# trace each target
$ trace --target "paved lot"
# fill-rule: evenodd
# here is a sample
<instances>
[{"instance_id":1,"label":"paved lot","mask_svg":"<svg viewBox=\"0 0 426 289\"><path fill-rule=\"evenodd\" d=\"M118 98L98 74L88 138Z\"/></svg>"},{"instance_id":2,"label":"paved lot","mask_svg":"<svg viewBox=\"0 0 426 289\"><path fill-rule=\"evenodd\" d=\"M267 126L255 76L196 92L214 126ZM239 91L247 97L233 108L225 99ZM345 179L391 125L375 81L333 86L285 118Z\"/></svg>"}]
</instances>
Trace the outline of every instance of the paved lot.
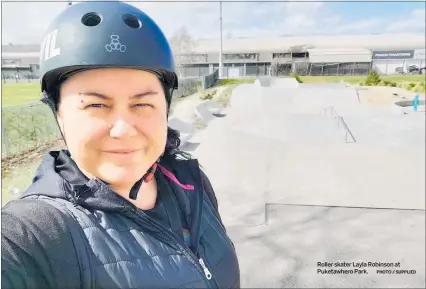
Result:
<instances>
[{"instance_id":1,"label":"paved lot","mask_svg":"<svg viewBox=\"0 0 426 289\"><path fill-rule=\"evenodd\" d=\"M235 101L225 117L214 120L193 140L201 143L194 153L206 170L217 192L222 216L237 249L241 265L242 287L269 287L352 288L356 287L373 288L425 288L425 112L406 115L394 115L389 107L367 108L361 106L355 90L342 85L309 85L298 88L268 87L256 89L246 85L244 89L236 90L235 99L246 97L246 102ZM325 116L322 109L333 106L338 115L342 117L356 139L354 143L345 143L345 130L330 113ZM321 274L318 269L352 270L359 269L363 274L353 272ZM394 263L394 267L376 266L374 262ZM399 274L394 270L415 270L415 274ZM318 262L332 262L332 267L318 267ZM367 267L355 268L357 262L366 262ZM350 266L340 267L334 262L348 262ZM390 270L379 275L376 270ZM234 107L244 103L244 108Z\"/></svg>"}]
</instances>

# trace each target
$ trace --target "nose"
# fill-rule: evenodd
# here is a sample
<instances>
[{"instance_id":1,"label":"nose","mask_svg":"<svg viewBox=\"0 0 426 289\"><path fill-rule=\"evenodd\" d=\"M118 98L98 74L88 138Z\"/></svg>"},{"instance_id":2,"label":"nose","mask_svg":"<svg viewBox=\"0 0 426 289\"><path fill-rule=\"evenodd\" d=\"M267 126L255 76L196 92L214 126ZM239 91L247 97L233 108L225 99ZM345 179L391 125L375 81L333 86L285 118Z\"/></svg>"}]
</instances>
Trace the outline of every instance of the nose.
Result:
<instances>
[{"instance_id":1,"label":"nose","mask_svg":"<svg viewBox=\"0 0 426 289\"><path fill-rule=\"evenodd\" d=\"M138 133L137 132L136 128L127 121L121 118L115 121L110 131L110 136L113 138L129 138L134 136Z\"/></svg>"}]
</instances>

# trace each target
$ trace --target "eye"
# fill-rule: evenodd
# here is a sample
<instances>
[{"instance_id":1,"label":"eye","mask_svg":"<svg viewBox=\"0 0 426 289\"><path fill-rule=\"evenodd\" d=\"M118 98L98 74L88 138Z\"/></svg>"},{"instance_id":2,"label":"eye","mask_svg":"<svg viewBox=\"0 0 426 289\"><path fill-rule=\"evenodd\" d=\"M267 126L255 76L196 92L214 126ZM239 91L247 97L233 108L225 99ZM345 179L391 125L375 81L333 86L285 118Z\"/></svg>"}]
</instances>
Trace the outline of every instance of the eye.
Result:
<instances>
[{"instance_id":1,"label":"eye","mask_svg":"<svg viewBox=\"0 0 426 289\"><path fill-rule=\"evenodd\" d=\"M107 107L103 104L91 104L87 106L85 107L87 108L98 108Z\"/></svg>"},{"instance_id":2,"label":"eye","mask_svg":"<svg viewBox=\"0 0 426 289\"><path fill-rule=\"evenodd\" d=\"M135 104L136 107L147 107L148 106L153 108L153 105L145 103L138 103L140 104Z\"/></svg>"}]
</instances>

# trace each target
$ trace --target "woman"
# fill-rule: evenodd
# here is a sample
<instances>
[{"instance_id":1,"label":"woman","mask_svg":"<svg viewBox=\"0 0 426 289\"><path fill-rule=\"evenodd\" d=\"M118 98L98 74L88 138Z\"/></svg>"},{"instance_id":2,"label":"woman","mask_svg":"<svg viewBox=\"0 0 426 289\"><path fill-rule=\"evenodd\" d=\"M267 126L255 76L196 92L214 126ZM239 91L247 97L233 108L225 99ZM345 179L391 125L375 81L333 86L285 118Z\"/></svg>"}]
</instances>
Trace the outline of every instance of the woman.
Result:
<instances>
[{"instance_id":1,"label":"woman","mask_svg":"<svg viewBox=\"0 0 426 289\"><path fill-rule=\"evenodd\" d=\"M240 288L239 265L234 247L221 221L213 188L195 160L183 158L179 150L179 133L167 127L167 118L173 90L177 87L177 77L174 71L174 62L168 42L160 29L145 13L123 2L85 2L71 6L54 20L42 45L41 62L43 101L52 108L67 146L67 150L51 151L43 160L37 171L32 184L20 198L7 204L2 211L2 288Z\"/></svg>"}]
</instances>

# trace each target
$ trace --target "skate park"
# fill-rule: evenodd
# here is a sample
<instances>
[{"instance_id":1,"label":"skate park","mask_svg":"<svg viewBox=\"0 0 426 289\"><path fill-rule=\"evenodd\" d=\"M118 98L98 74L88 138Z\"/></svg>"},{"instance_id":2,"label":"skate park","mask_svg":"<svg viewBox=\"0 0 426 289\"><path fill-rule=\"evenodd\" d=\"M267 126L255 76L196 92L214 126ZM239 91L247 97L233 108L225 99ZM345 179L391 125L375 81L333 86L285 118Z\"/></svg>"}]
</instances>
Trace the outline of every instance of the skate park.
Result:
<instances>
[{"instance_id":1,"label":"skate park","mask_svg":"<svg viewBox=\"0 0 426 289\"><path fill-rule=\"evenodd\" d=\"M420 101L418 110L412 109L409 102L388 107L374 108L363 107L354 88L344 83L320 84L299 84L293 78L258 78L253 84L241 84L233 90L229 107L222 109L211 102L204 102L195 108L197 116L206 119L206 129L194 130L184 122L179 123L185 137L183 148L188 142L189 152L198 159L211 180L216 192L222 217L239 256L241 273L241 287L246 288L306 288L365 287L372 288L425 287L425 149L425 125L424 98ZM366 267L364 273L318 273L318 262L363 262L400 263L400 268ZM401 274L383 274L376 272L383 269L402 269L412 272ZM327 267L338 271L342 267ZM405 111L396 109L405 105ZM353 266L342 269L354 270Z\"/></svg>"}]
</instances>

